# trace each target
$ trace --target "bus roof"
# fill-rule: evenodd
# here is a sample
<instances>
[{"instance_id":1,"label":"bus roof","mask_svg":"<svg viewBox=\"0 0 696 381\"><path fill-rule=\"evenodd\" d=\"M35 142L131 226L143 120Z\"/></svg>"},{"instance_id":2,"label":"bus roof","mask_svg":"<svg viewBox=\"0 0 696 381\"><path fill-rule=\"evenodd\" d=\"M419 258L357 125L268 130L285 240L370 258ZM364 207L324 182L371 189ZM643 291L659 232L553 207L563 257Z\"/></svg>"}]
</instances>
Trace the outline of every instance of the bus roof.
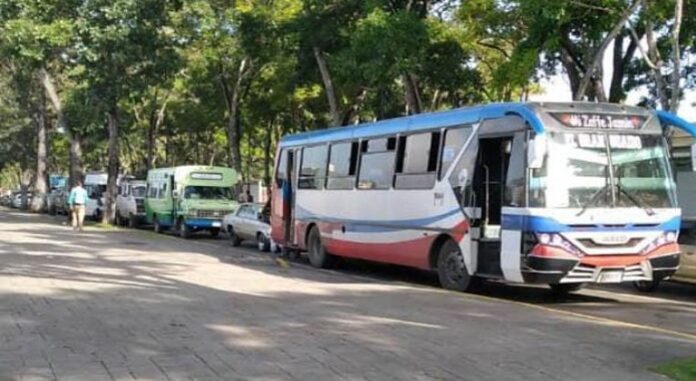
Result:
<instances>
[{"instance_id":1,"label":"bus roof","mask_svg":"<svg viewBox=\"0 0 696 381\"><path fill-rule=\"evenodd\" d=\"M406 132L417 132L435 128L474 123L489 119L494 119L512 115L518 116L525 120L533 130L542 134L545 130L540 114L547 111L586 112L599 112L615 114L635 114L648 116L652 112L643 108L616 104L587 102L545 103L529 102L531 103L498 103L473 106L438 112L426 113L351 126L337 127L285 136L281 140L281 147L301 146L336 141L375 137ZM657 110L656 114L662 123L669 124L689 132L692 136L696 137L696 128L675 115Z\"/></svg>"}]
</instances>

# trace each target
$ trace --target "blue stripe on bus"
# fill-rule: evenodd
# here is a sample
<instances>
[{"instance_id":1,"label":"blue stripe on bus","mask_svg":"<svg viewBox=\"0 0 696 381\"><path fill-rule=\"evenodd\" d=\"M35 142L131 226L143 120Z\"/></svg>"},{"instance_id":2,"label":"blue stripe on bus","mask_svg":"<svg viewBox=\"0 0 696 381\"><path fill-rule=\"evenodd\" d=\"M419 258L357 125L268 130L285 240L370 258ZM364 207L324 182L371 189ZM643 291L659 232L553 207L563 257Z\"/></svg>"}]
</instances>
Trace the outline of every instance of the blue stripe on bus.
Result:
<instances>
[{"instance_id":1,"label":"blue stripe on bus","mask_svg":"<svg viewBox=\"0 0 696 381\"><path fill-rule=\"evenodd\" d=\"M578 230L599 232L606 231L679 231L681 222L680 217L675 217L669 220L659 224L650 226L641 226L641 224L627 224L619 226L607 226L600 223L594 224L587 224L587 228L573 228L568 225L563 224L552 218L548 217L522 215L504 214L502 217L502 228L506 230L513 230L554 233L559 232L578 231Z\"/></svg>"},{"instance_id":2,"label":"blue stripe on bus","mask_svg":"<svg viewBox=\"0 0 696 381\"><path fill-rule=\"evenodd\" d=\"M459 213L463 214L459 208L453 209L445 213L435 216L415 219L397 220L365 220L345 219L318 215L298 206L296 209L296 218L299 220L310 220L341 224L345 225L347 231L356 232L364 232L368 233L387 232L397 230L402 230L405 228L414 228L425 227L450 217Z\"/></svg>"},{"instance_id":3,"label":"blue stripe on bus","mask_svg":"<svg viewBox=\"0 0 696 381\"><path fill-rule=\"evenodd\" d=\"M421 114L369 123L361 124L354 127L338 127L291 135L283 137L280 143L282 147L308 145L332 141L366 138L406 132L413 132L440 127L446 127L467 124L472 124L484 120L499 118L511 115L517 115L524 119L538 133L544 133L544 127L540 118L527 104L519 103L500 103L468 107L445 111Z\"/></svg>"}]
</instances>

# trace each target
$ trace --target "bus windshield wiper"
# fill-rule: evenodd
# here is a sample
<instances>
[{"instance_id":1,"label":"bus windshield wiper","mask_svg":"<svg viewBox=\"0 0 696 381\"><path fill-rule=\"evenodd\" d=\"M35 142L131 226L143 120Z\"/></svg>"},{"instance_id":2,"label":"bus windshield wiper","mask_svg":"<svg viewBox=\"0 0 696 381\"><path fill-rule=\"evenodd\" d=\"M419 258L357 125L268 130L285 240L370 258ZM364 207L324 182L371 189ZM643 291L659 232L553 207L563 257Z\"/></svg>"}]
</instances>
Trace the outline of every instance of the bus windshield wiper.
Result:
<instances>
[{"instance_id":1,"label":"bus windshield wiper","mask_svg":"<svg viewBox=\"0 0 696 381\"><path fill-rule=\"evenodd\" d=\"M641 208L645 211L648 216L653 216L655 213L653 209L642 202L633 195L624 189L620 184L616 184L616 187L619 192L620 193L624 195L633 203L640 208Z\"/></svg>"},{"instance_id":2,"label":"bus windshield wiper","mask_svg":"<svg viewBox=\"0 0 696 381\"><path fill-rule=\"evenodd\" d=\"M589 206L595 204L600 195L604 193L612 187L612 183L607 183L607 184L595 192L590 199L590 200L583 205L581 210L576 214L576 217L581 215L584 214Z\"/></svg>"}]
</instances>

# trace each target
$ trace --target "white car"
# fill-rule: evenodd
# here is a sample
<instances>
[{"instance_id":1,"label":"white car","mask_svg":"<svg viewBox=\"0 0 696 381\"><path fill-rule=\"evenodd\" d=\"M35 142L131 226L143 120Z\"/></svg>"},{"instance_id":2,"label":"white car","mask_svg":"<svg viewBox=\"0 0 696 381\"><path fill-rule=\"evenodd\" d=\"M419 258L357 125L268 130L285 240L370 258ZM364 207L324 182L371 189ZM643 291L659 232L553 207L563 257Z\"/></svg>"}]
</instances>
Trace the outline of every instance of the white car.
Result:
<instances>
[{"instance_id":1,"label":"white car","mask_svg":"<svg viewBox=\"0 0 696 381\"><path fill-rule=\"evenodd\" d=\"M263 204L250 203L246 203L240 205L235 212L225 216L223 220L223 229L228 233L233 246L238 246L245 240L256 242L257 246L260 251L277 251L279 247L270 239L270 232L271 228L268 219L263 213Z\"/></svg>"},{"instance_id":2,"label":"white car","mask_svg":"<svg viewBox=\"0 0 696 381\"><path fill-rule=\"evenodd\" d=\"M128 226L132 228L136 227L145 220L144 198L146 193L147 185L146 181L136 180L127 180L122 182L119 187L119 193L116 199L116 221L117 225Z\"/></svg>"},{"instance_id":3,"label":"white car","mask_svg":"<svg viewBox=\"0 0 696 381\"><path fill-rule=\"evenodd\" d=\"M27 192L26 197L26 205L23 204L22 193L20 192L21 193L17 193L13 196L12 203L12 207L15 208L19 209L24 207L28 207L31 204L32 200L32 194Z\"/></svg>"}]
</instances>

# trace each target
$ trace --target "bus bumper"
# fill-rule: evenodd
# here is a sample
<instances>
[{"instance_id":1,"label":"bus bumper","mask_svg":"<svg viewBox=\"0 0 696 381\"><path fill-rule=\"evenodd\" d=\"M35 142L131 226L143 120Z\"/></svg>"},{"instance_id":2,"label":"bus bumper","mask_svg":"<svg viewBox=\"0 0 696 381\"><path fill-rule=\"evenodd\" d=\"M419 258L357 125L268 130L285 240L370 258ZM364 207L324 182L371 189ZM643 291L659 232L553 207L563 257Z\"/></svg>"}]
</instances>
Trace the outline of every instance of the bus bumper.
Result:
<instances>
[{"instance_id":1,"label":"bus bumper","mask_svg":"<svg viewBox=\"0 0 696 381\"><path fill-rule=\"evenodd\" d=\"M186 219L185 222L186 226L195 229L202 229L200 230L221 228L222 224L222 219L214 219L196 218L194 219Z\"/></svg>"},{"instance_id":2,"label":"bus bumper","mask_svg":"<svg viewBox=\"0 0 696 381\"><path fill-rule=\"evenodd\" d=\"M655 279L663 279L673 275L678 268L680 255L677 245L673 245L677 251L661 250L649 255L619 255L572 257L570 255L561 257L554 257L530 255L525 258L525 266L522 271L523 279L527 283L617 283L639 281L651 281Z\"/></svg>"}]
</instances>

